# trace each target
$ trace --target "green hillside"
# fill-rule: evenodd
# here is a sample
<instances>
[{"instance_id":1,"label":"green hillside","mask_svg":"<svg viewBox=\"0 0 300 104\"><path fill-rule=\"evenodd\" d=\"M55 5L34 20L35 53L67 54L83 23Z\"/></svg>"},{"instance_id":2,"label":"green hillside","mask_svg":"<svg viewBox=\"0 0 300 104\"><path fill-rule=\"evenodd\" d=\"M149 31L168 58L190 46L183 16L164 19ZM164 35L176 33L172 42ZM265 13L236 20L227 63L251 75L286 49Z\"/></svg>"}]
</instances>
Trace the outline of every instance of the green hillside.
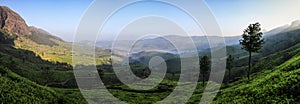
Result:
<instances>
[{"instance_id":1,"label":"green hillside","mask_svg":"<svg viewBox=\"0 0 300 104\"><path fill-rule=\"evenodd\" d=\"M55 91L45 87L43 87L32 82L24 78L23 78L7 69L7 68L0 67L0 84L1 82L0 88L1 86L0 91L1 95L0 100L1 103L45 103L55 103L59 102L58 96Z\"/></svg>"},{"instance_id":2,"label":"green hillside","mask_svg":"<svg viewBox=\"0 0 300 104\"><path fill-rule=\"evenodd\" d=\"M77 66L84 68L90 65L86 58L88 54L82 53L76 53L72 51L72 44L52 35L41 29L27 26L26 22L19 15L8 8L0 6L1 11L0 16L6 18L1 18L0 39L0 103L11 104L15 104L19 103L24 104L30 103L37 104L72 104L76 103L83 104L87 103L80 92L77 85L73 71L72 60L73 55L78 56L83 65ZM265 37L265 44L260 53L253 53L251 75L251 80L245 79L245 69L247 69L248 53L241 49L240 45L226 46L228 56L230 54L236 58L231 69L231 77L228 77L228 70L226 70L224 82L213 103L217 104L222 103L295 103L300 102L300 28L294 28ZM133 104L144 103L148 104L157 102L162 100L172 93L177 86L183 86L190 88L188 81L178 83L181 71L190 69L181 69L181 59L178 55L161 51L142 51L131 55L129 64L132 71L136 76L142 79L147 78L151 72L148 64L150 59L155 56L159 56L164 58L167 65L167 72L161 83L149 90L137 90L129 88L127 85L123 84L114 72L111 61L111 57L121 61L122 52L111 56L111 50L96 48L95 53L96 53L95 60L97 64L98 73L102 81L110 93L119 99L127 103ZM207 79L208 75L203 78L199 76L197 86L192 96L187 103L192 104L200 102L204 88L201 81ZM158 40L146 40L145 43L150 44L154 44L156 46L146 45L141 45L137 48L149 48L158 46L164 49L169 49L168 44L164 42L155 42ZM200 42L205 38L201 37L194 37L196 44L208 48L207 42ZM170 99L173 104L177 100L183 101L184 97L179 95L175 95L175 99ZM199 52L199 56L208 55L210 58L210 49ZM218 66L220 61L226 57L211 59L218 61L210 66ZM175 39L186 43L184 37L171 36ZM91 90L91 97L96 93L102 94L103 89L98 92ZM240 37L233 37L227 41L234 43L238 42L229 40L235 40ZM213 76L219 76L222 71L210 74ZM216 83L212 81L203 83L209 83L213 85L220 85L220 83ZM111 99L104 95L103 99L110 101ZM188 75L193 76L195 72L189 71ZM158 79L154 78L147 83L152 83ZM184 89L179 91L182 93L189 91ZM94 103L99 103L95 97ZM182 47L189 47L182 43ZM87 47L80 47L83 51ZM125 80L131 77L125 76Z\"/></svg>"},{"instance_id":3,"label":"green hillside","mask_svg":"<svg viewBox=\"0 0 300 104\"><path fill-rule=\"evenodd\" d=\"M249 82L245 79L243 79L239 81L226 86L227 88L221 90L218 97L217 97L215 102L214 103L228 102L235 103L295 103L299 101L297 98L300 94L300 54L298 54L288 61L281 65L271 70L266 70L255 74L251 76L252 80Z\"/></svg>"},{"instance_id":4,"label":"green hillside","mask_svg":"<svg viewBox=\"0 0 300 104\"><path fill-rule=\"evenodd\" d=\"M71 92L68 96L68 94L63 95L62 91L60 92L57 91L48 87L45 87L37 84L33 82L14 73L8 69L4 67L0 66L0 103L6 103L17 104L15 103L24 104L30 104L28 103L35 104L40 104L49 103L53 104L58 103L68 103L79 102L84 103L84 100L80 100L80 99L84 99L79 94L75 95L78 97L73 97ZM76 94L77 93L72 93L74 94Z\"/></svg>"},{"instance_id":5,"label":"green hillside","mask_svg":"<svg viewBox=\"0 0 300 104\"><path fill-rule=\"evenodd\" d=\"M214 103L228 102L235 103L295 103L300 100L298 97L300 94L299 88L300 90L300 47L299 49L300 44L299 44L285 51L280 52L263 59L255 68L260 68L261 72L255 73L251 75L251 81L249 81L245 78L225 86L219 93L219 95L216 99ZM293 55L286 61L282 61L284 57L277 57L284 53L287 53ZM279 63L283 63L278 66L275 65ZM261 65L264 63L264 66Z\"/></svg>"},{"instance_id":6,"label":"green hillside","mask_svg":"<svg viewBox=\"0 0 300 104\"><path fill-rule=\"evenodd\" d=\"M6 88L3 84L3 89L14 89L15 93L20 95L9 96L4 93L1 95L3 99L12 99L3 102L19 102L36 101L36 103L61 103L59 102L71 103L74 101L82 103L86 103L78 89L67 89L61 87L68 87L73 88L77 86L74 79L64 85L52 85L52 87L60 87L58 88L53 88L40 86L50 82L63 82L71 78L74 78L72 69L68 64L50 61L45 61L38 53L40 51L29 51L32 49L25 50L22 48L14 47L9 40L11 38L6 38L5 42L2 43L0 53L1 65L5 70L1 76L1 82L11 84L10 86L16 86L15 88ZM297 97L299 94L298 89L300 89L299 84L300 68L299 70L300 48L300 43L285 50L274 52L274 53L262 58L258 58L255 62L253 69L252 80L248 82L247 80L242 78L228 85L224 84L214 103L228 102L251 102L259 103L265 100L270 103L293 103L298 101ZM167 96L173 89L176 85L176 80L179 76L176 74L168 73L164 81L158 86L156 88L149 91L136 91L118 83L108 83L108 88L111 93L118 98L129 103L153 103L161 100ZM201 99L203 88L201 83L199 83L197 88L189 102L190 103L197 103ZM103 75L104 82L112 82L118 79L110 72L104 71L104 77ZM245 66L233 68L233 76L242 77ZM110 69L109 56L102 56L97 59L98 62L108 65L108 69ZM178 64L174 63L171 59L167 61L170 70L175 69ZM39 47L49 47L47 49L64 46L63 45L57 46L40 45L34 42L32 43ZM22 98L23 100L17 99L13 96L20 96L27 91L30 96ZM42 94L44 97L36 97L36 99L34 94ZM55 54L55 56L51 56L50 59L54 59L60 55ZM12 76L17 76L17 78L22 79L22 81L16 80ZM62 54L61 57L71 57ZM28 86L21 89L18 86ZM141 66L137 65L133 67L140 68ZM99 68L104 65L99 64ZM5 73L14 73L10 75ZM39 86L38 89L34 87ZM34 90L29 90L27 89L36 89ZM9 68L9 70L3 67Z\"/></svg>"},{"instance_id":7,"label":"green hillside","mask_svg":"<svg viewBox=\"0 0 300 104\"><path fill-rule=\"evenodd\" d=\"M251 80L249 81L245 78L243 78L244 74L239 72L243 72L245 67L232 69L235 70L234 76L235 75L242 77L233 83L226 84L226 79L213 103L222 103L226 102L231 103L295 103L299 101L297 98L300 94L298 90L300 87L300 44L297 45L262 58L254 65L254 70L251 76ZM157 87L149 91L137 91L129 88L123 85L112 85L108 87L108 88L112 94L123 101L134 104L143 102L144 103L153 103L161 100L173 91L173 88L176 87L176 79L180 78L178 74L173 75L168 73L165 78L163 82ZM189 100L188 103L192 104L199 103L203 90L202 83L198 83L197 88L192 96ZM111 81L116 78L109 77ZM106 79L107 73L104 75L104 79ZM162 87L166 89L158 89ZM225 78L228 76L226 74ZM108 75L112 76L113 74Z\"/></svg>"},{"instance_id":8,"label":"green hillside","mask_svg":"<svg viewBox=\"0 0 300 104\"><path fill-rule=\"evenodd\" d=\"M41 58L34 53L30 51L19 49L17 49L13 47L8 44L0 44L1 48L0 49L0 66L3 66L9 68L14 72L37 83L41 85L44 85L49 82L62 82L70 78L74 78L73 72L72 70L72 66L69 65L65 63L55 63L47 61L42 60Z\"/></svg>"},{"instance_id":9,"label":"green hillside","mask_svg":"<svg viewBox=\"0 0 300 104\"><path fill-rule=\"evenodd\" d=\"M263 57L260 55L257 54L253 56L255 60L251 61L253 62L253 67L251 73L254 73L259 72L265 70L269 70L275 68L275 67L280 65L286 61L287 61L292 57L299 53L300 53L300 44L296 44L296 45L290 47L284 50L281 50L267 56ZM234 79L230 79L236 81L240 79L240 78L246 74L245 71L245 69L248 67L243 64L246 64L248 62L246 57L241 59L236 59L235 62L234 61L236 67L234 67L231 74ZM227 77L225 77L225 81L227 82ZM226 74L228 74L227 72Z\"/></svg>"}]
</instances>

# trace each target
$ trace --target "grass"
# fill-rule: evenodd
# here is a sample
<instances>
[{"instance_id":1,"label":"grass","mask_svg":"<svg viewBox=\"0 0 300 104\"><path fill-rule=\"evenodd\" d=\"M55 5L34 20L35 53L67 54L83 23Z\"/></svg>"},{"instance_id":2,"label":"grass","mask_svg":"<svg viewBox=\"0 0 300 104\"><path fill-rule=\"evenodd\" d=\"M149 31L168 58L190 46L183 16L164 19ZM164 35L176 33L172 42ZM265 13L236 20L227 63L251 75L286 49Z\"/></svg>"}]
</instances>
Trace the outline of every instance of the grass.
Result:
<instances>
[{"instance_id":1,"label":"grass","mask_svg":"<svg viewBox=\"0 0 300 104\"><path fill-rule=\"evenodd\" d=\"M62 82L70 78L74 78L73 71L65 67L69 67L61 63L72 64L72 57L71 44L56 40L51 40L51 45L38 44L35 42L25 37L20 37L21 39L15 41L15 47L11 47L10 45L1 45L0 56L0 84L0 103L81 103L87 103L78 89L74 88L75 80L71 80L70 88L47 87L43 86L46 82ZM300 100L296 98L300 95L299 88L300 90L300 44L298 44L285 50L275 53L263 58L259 54L255 55L260 60L255 60L250 82L245 78L240 78L245 74L241 74L246 67L242 65L247 61L247 56L243 57L243 50L236 54L241 58L237 61L241 61L241 67L234 68L232 72L235 77L241 77L234 82L228 84L224 84L213 103L222 103L226 102L231 103L295 103ZM157 86L151 90L145 91L134 90L125 85L120 84L115 75L110 72L108 73L104 73L103 77L104 82L108 83L106 87L113 96L127 103L133 104L140 103L154 103L163 99L170 95L170 94L177 85L179 74L167 74L164 80ZM96 55L96 61L100 68L107 70L110 70L110 56L106 56L106 51L97 50L102 53ZM202 83L200 81L192 96L187 103L199 103L203 93ZM176 59L167 61L170 66L168 70L175 70L179 64ZM98 92L94 92L97 90L90 90L88 96L89 97L95 97L94 95L98 93L103 94L103 89ZM182 96L175 96L174 99L167 100L174 103L185 98ZM134 70L143 69L147 66L139 65L131 65ZM104 96L99 97L107 100L108 101L113 100L111 96ZM91 99L91 102L96 103L98 98ZM209 95L217 92L208 92ZM187 92L184 88L181 92ZM79 55L80 57L84 57L84 55ZM84 62L86 60L80 60ZM50 70L44 70L48 68Z\"/></svg>"},{"instance_id":2,"label":"grass","mask_svg":"<svg viewBox=\"0 0 300 104\"><path fill-rule=\"evenodd\" d=\"M219 95L214 102L215 103L220 103L224 102L233 103L297 103L299 99L295 99L299 96L300 92L299 90L300 88L300 54L298 54L291 59L285 62L279 66L271 70L265 70L261 72L252 75L251 77L252 81L247 81L247 79L245 78L241 80L234 83L232 83L227 86L219 92Z\"/></svg>"},{"instance_id":3,"label":"grass","mask_svg":"<svg viewBox=\"0 0 300 104\"><path fill-rule=\"evenodd\" d=\"M52 104L64 103L69 104L83 104L87 103L81 94L78 89L69 89L63 88L65 89L59 88L52 88L39 85L23 77L22 77L15 73L4 67L0 66L0 103L11 103L13 104L18 103L29 104L27 103L34 104L43 104L47 103Z\"/></svg>"},{"instance_id":4,"label":"grass","mask_svg":"<svg viewBox=\"0 0 300 104\"><path fill-rule=\"evenodd\" d=\"M1 74L0 75L0 95L1 93L0 102L3 103L57 103L62 99L59 99L58 94L53 90L49 88L44 87L36 84L24 78L23 78L7 69L7 68L0 67Z\"/></svg>"}]
</instances>

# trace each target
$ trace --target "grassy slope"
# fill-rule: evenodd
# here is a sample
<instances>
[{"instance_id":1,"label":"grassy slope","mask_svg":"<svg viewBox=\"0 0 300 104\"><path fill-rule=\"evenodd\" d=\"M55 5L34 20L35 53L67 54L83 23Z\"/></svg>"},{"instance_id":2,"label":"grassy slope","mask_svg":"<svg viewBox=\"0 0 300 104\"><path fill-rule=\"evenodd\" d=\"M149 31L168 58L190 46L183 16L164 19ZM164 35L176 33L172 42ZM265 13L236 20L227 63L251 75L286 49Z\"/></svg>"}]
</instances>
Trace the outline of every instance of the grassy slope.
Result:
<instances>
[{"instance_id":1,"label":"grassy slope","mask_svg":"<svg viewBox=\"0 0 300 104\"><path fill-rule=\"evenodd\" d=\"M251 75L252 81L248 82L246 78L243 78L237 81L227 85L223 86L218 96L213 103L222 103L226 102L233 103L278 103L292 103L296 102L296 96L299 95L298 89L300 89L300 71L299 67L300 63L300 44L290 47L290 48L273 54L259 60L254 67L256 72ZM170 86L174 87L166 87L169 91L160 91L156 88L151 90L156 90L159 92L147 92L147 93L140 91L130 90L125 85L108 87L108 88L113 95L122 100L128 103L153 103L157 101L163 100L172 90L176 85L176 81L164 80L160 85ZM203 89L201 82L199 82L197 88L193 95L188 102L189 104L199 103L200 99L202 95ZM292 57L285 58L286 53L287 54ZM172 74L166 74L170 76Z\"/></svg>"},{"instance_id":2,"label":"grassy slope","mask_svg":"<svg viewBox=\"0 0 300 104\"><path fill-rule=\"evenodd\" d=\"M64 42L60 40L54 38L50 38L51 42L55 43L56 45L39 44L35 42L27 37L20 37L15 40L9 40L14 42L7 44L0 43L0 65L10 68L14 72L18 74L23 77L27 78L32 81L36 82L41 85L43 85L47 82L63 82L70 78L74 78L73 71L71 70L72 66L66 64L72 64L72 54L71 50L72 48L72 44ZM95 59L99 65L104 64L110 64L110 56L99 56ZM106 54L107 51L104 51L100 49L97 49L97 53L100 55ZM9 36L6 32L0 31L0 36ZM47 67L49 70L50 74L45 74L47 73L45 70ZM41 37L45 37L42 39L48 39L41 33ZM84 56L78 56L81 57L86 57ZM14 64L16 65L9 65Z\"/></svg>"},{"instance_id":3,"label":"grassy slope","mask_svg":"<svg viewBox=\"0 0 300 104\"><path fill-rule=\"evenodd\" d=\"M4 67L0 66L0 103L19 103L24 104L29 103L34 104L53 103L51 104L58 103L67 103L71 104L76 103L86 103L82 96L81 96L79 91L74 89L54 89L47 87L42 86L37 84L33 82L14 73L8 69Z\"/></svg>"},{"instance_id":4,"label":"grassy slope","mask_svg":"<svg viewBox=\"0 0 300 104\"><path fill-rule=\"evenodd\" d=\"M33 52L20 49L16 49L8 45L0 45L1 46L0 53L0 65L3 66L10 68L11 70L12 71L18 74L23 77L27 78L42 85L46 83L47 81L50 82L62 82L69 78L73 78L73 73L71 69L70 68L66 69L65 67L60 65L54 64L51 62L45 61L40 58L41 57L36 56ZM49 68L49 70L50 74L46 74L45 68Z\"/></svg>"},{"instance_id":5,"label":"grassy slope","mask_svg":"<svg viewBox=\"0 0 300 104\"><path fill-rule=\"evenodd\" d=\"M264 62L270 57L277 57L286 51L290 51L291 55L295 53L294 57L285 62L279 66L278 66L271 70L264 70L261 72L256 73L251 76L253 80L249 82L245 79L232 83L224 87L221 90L218 96L213 103L222 103L226 102L231 103L296 103L296 96L300 94L298 90L300 87L300 66L299 68L300 62L300 57L299 50L297 50L299 45L298 45L284 51L279 52L264 59L260 62ZM164 91L160 91L158 87L147 92L141 91L132 90L127 87L122 85L118 86L114 86L108 87L109 91L116 97L126 102L131 104L140 103L153 103L162 100L172 92L172 90L176 85L176 81L164 80L161 84L161 86L170 86ZM201 83L198 83L197 88L188 103L199 103L203 90Z\"/></svg>"},{"instance_id":6,"label":"grassy slope","mask_svg":"<svg viewBox=\"0 0 300 104\"><path fill-rule=\"evenodd\" d=\"M287 61L271 70L265 69L261 72L256 73L251 75L251 79L252 79L249 83L246 78L245 78L241 80L230 84L223 89L219 92L219 96L215 99L214 103L222 103L226 102L237 103L295 103L297 102L296 98L300 95L300 56L299 49L297 50L291 51L291 53L295 52L299 52L296 55ZM280 53L269 56L272 57L276 56ZM273 59L279 61L277 57ZM271 65L273 64L265 63ZM270 60L272 59L267 59Z\"/></svg>"},{"instance_id":7,"label":"grassy slope","mask_svg":"<svg viewBox=\"0 0 300 104\"><path fill-rule=\"evenodd\" d=\"M1 74L0 75L0 88L1 86L0 95L1 93L0 102L3 103L56 103L60 101L60 99L58 99L58 95L55 91L50 89L36 84L24 78L23 78L7 69L7 68L0 67Z\"/></svg>"},{"instance_id":8,"label":"grassy slope","mask_svg":"<svg viewBox=\"0 0 300 104\"><path fill-rule=\"evenodd\" d=\"M31 40L25 37L21 37L20 39L15 41L15 46L18 48L32 51L38 55L41 56L42 59L51 61L56 62L65 62L69 64L71 64L71 53L71 45L60 41L53 40L56 44L60 44L58 45L52 46L40 44L38 44Z\"/></svg>"},{"instance_id":9,"label":"grassy slope","mask_svg":"<svg viewBox=\"0 0 300 104\"><path fill-rule=\"evenodd\" d=\"M14 41L16 49L17 48L32 51L42 58L43 60L47 60L53 62L58 62L72 64L72 45L73 44L54 39L47 39L52 41L50 42L53 42L53 44L58 44L56 45L51 45L39 44L31 40L27 37L20 37L19 39ZM96 64L105 64L109 62L110 61L108 61L110 57L104 57L102 56L107 56L108 53L109 55L109 51L100 49L96 49L96 60L99 62ZM76 57L82 57L82 59L85 59L84 55L79 55ZM100 57L101 56L103 57Z\"/></svg>"},{"instance_id":10,"label":"grassy slope","mask_svg":"<svg viewBox=\"0 0 300 104\"><path fill-rule=\"evenodd\" d=\"M263 70L263 71L252 75L253 80L250 83L243 79L227 86L221 91L219 96L214 103L231 102L255 102L259 101L264 102L271 102L275 103L284 102L295 102L294 97L289 95L300 95L297 91L299 88L299 65L299 54L295 55L299 50L299 44L293 48L287 51L280 52L270 56L269 58L265 58L259 61L255 68L258 70ZM55 89L55 90L45 87L40 86L30 81L15 74L11 74L18 77L4 76L0 77L2 83L7 83L7 85L14 86L25 86L23 90L18 87L16 87L13 94L25 94L21 92L30 91L28 93L32 98L24 96L24 101L31 101L31 99L38 101L35 103L44 103L42 102L38 102L40 98L45 102L69 102L74 100L71 98L77 99L81 99L77 101L84 101L80 96L78 90L72 89ZM15 42L16 46L22 49L32 50L33 51L44 59L52 61L64 62L71 63L71 53L70 49L71 45L67 43L57 41L53 40L60 45L54 46L41 45L27 39L23 39L25 40ZM121 85L121 89L110 88L111 93L118 97L122 100L127 101L131 103L140 102L148 103L153 102L160 100L169 94L169 92L151 93L144 94L144 93L133 91L125 91ZM14 57L12 58L18 63L17 67L21 67L24 69L29 69L20 73L28 73L32 74L25 77L30 79L30 75L34 78L40 78L39 76L35 76L39 71L34 69L39 69L41 65L47 63L43 63L39 65L36 65L32 63L26 63L22 64L21 59ZM198 87L190 102L197 102L201 96L202 91L202 87ZM294 56L293 58L281 65L275 68L269 66L276 66L286 61L275 57L281 57L285 53L290 53L290 55ZM109 57L105 57L105 58L97 60L98 62L107 64ZM17 96L19 95L10 96L3 94L5 92L1 92L1 98L7 98ZM44 94L46 98L40 97L34 98L35 94ZM66 72L60 72L63 73L54 77L60 79L66 79L57 77L58 76L64 76ZM0 85L4 89L13 89L8 86ZM165 82L166 85L171 85L175 82ZM13 80L14 78L21 79L21 81L17 80ZM36 90L29 91L32 87ZM9 102L11 102L14 100L20 100L16 98ZM47 101L48 97L52 101ZM59 94L64 94L64 97L63 97ZM70 76L73 72L69 72ZM2 54L8 54L4 52ZM26 74L20 74L23 76ZM31 60L36 58L32 58ZM266 70L271 69L273 70ZM34 87L39 86L36 88Z\"/></svg>"},{"instance_id":11,"label":"grassy slope","mask_svg":"<svg viewBox=\"0 0 300 104\"><path fill-rule=\"evenodd\" d=\"M253 65L252 73L261 72L259 71L265 70L269 70L274 68L277 66L278 66L286 61L297 54L300 53L300 43L295 45L294 45L284 50L279 51L275 53L274 53L262 58L258 58L263 56L257 55L253 55L254 58L253 58L252 62L254 66ZM248 63L248 57L246 58L241 59L236 59L234 63L237 64L237 67L234 67L231 72L231 77L236 79L233 80L237 81L242 76L246 75L245 70L246 68L247 70L247 66L242 65L242 66L239 65L243 64ZM225 80L228 80L228 77L225 77ZM228 73L226 73L226 76L228 76Z\"/></svg>"}]
</instances>

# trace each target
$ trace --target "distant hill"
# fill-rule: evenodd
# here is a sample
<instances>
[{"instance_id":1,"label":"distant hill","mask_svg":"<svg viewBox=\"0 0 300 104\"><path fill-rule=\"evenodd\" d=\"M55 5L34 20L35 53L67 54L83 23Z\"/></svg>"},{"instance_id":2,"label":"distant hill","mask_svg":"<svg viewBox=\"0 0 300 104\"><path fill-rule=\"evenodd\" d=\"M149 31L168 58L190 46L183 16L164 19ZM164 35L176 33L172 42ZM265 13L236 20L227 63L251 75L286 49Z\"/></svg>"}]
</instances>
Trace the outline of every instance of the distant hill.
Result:
<instances>
[{"instance_id":1,"label":"distant hill","mask_svg":"<svg viewBox=\"0 0 300 104\"><path fill-rule=\"evenodd\" d=\"M176 51L176 47L175 47L169 42L165 39L163 38L167 38L173 41L178 42L183 44L176 46L184 49L190 52L192 48L189 44L193 44L197 46L198 52L204 52L210 49L209 43L207 39L208 38L213 39L218 37L214 36L195 36L189 37L173 35L167 35L169 36L159 37L155 37L147 38L140 40L137 41L132 47L132 52L138 52L147 51L158 50L165 51L171 53L177 52ZM264 48L262 49L264 53L269 54L273 52L287 48L291 46L300 41L298 41L300 25L300 20L295 20L297 21L293 21L290 25L286 25L279 27L273 29L264 33L263 37L265 40L266 44ZM109 49L111 48L113 43L117 43L120 45L113 47L116 49L123 50L124 46L130 46L133 41L136 41L134 40L120 40L115 42L111 41L98 41L95 45L101 48ZM230 46L227 48L234 50L232 47L240 48L239 45L239 41L241 38L241 36L234 36L232 37L224 37L225 42L226 46ZM189 39L190 38L194 41L190 41ZM273 47L276 43L276 47L273 48ZM244 56L241 54L237 56Z\"/></svg>"},{"instance_id":2,"label":"distant hill","mask_svg":"<svg viewBox=\"0 0 300 104\"><path fill-rule=\"evenodd\" d=\"M300 43L300 25L296 25L299 23L294 21L291 25L282 26L274 29L263 34L264 44L259 54L255 54L254 56L256 55L261 55L256 57L261 57L269 55L275 53L279 51L284 50L297 44ZM235 45L227 46L227 53L232 55L237 58L242 59L244 58L245 61L247 61L248 54L246 51L242 50L240 45L238 44ZM208 49L201 53L209 53L210 49ZM240 61L239 63L241 63Z\"/></svg>"},{"instance_id":3,"label":"distant hill","mask_svg":"<svg viewBox=\"0 0 300 104\"><path fill-rule=\"evenodd\" d=\"M42 29L34 27L35 26L31 26L30 28L29 26L29 29L31 33L32 34L28 36L26 36L30 39L35 42L39 44L52 46L56 46L59 45L59 44L52 40L58 40L56 41L64 42L64 40L62 40L62 39L52 35L46 31Z\"/></svg>"},{"instance_id":4,"label":"distant hill","mask_svg":"<svg viewBox=\"0 0 300 104\"><path fill-rule=\"evenodd\" d=\"M264 33L264 37L267 37L265 38L276 35L277 34L291 31L295 30L300 29L300 20L296 20L291 23L292 24L281 26L271 30Z\"/></svg>"},{"instance_id":5,"label":"distant hill","mask_svg":"<svg viewBox=\"0 0 300 104\"><path fill-rule=\"evenodd\" d=\"M282 32L290 26L288 25L283 25L285 26L281 26L266 32L264 32L264 37L269 37L277 34L281 32Z\"/></svg>"}]
</instances>

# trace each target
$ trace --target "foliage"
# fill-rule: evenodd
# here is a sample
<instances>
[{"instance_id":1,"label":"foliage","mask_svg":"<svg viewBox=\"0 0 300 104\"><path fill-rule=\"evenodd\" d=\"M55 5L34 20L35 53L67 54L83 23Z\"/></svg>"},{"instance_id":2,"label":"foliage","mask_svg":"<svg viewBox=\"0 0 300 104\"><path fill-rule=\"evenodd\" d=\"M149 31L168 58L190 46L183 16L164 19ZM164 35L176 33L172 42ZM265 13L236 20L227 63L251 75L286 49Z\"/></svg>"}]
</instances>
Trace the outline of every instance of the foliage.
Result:
<instances>
[{"instance_id":1,"label":"foliage","mask_svg":"<svg viewBox=\"0 0 300 104\"><path fill-rule=\"evenodd\" d=\"M262 47L263 42L264 42L262 38L263 33L261 31L260 24L258 23L254 23L256 24L250 24L247 29L244 30L244 34L242 36L243 39L240 40L240 44L242 45L242 49L243 49L249 52L249 61L247 73L248 79L250 79L249 76L251 72L251 53L254 52L259 52L259 51Z\"/></svg>"},{"instance_id":2,"label":"foliage","mask_svg":"<svg viewBox=\"0 0 300 104\"><path fill-rule=\"evenodd\" d=\"M23 78L3 67L0 67L1 72L0 75L1 75L0 80L0 92L1 96L0 99L0 103L57 103L61 100L56 93L56 92L48 88L44 87L43 87L32 82L27 80L28 79Z\"/></svg>"},{"instance_id":3,"label":"foliage","mask_svg":"<svg viewBox=\"0 0 300 104\"><path fill-rule=\"evenodd\" d=\"M71 44L67 43L55 38L48 38L46 34L36 33L28 37L19 37L15 41L16 37L10 36L4 32L0 32L0 84L0 103L63 103L67 104L80 103L87 103L77 88L72 69L71 62L72 57ZM300 88L300 58L299 30L285 32L266 39L266 43L262 49L262 54L253 54L252 82L248 82L245 78L239 79L233 79L235 82L223 85L222 89L213 103L222 103L226 102L231 103L296 103ZM162 100L170 94L177 85L180 74L181 63L179 57L169 54L152 52L144 53L140 56L146 56L143 61L147 61L154 56L164 56L168 67L168 72L162 82L157 86L149 90L134 90L123 84L119 80L113 72L110 60L112 56L107 56L107 51L99 49L96 55L97 68L102 80L111 94L125 102L134 104L139 103L154 103ZM229 54L239 59L233 61L228 56L227 65L227 69L232 71L232 76L239 77L243 75L242 69L248 68L244 64L247 60L246 51L240 49L240 46L229 46L227 49ZM219 85L213 82L205 82L204 77L208 72L211 66L209 57L203 56L200 61L203 82L198 84L196 89L188 103L194 104L199 102L203 92L205 83L211 83ZM143 69L147 69L146 63L132 63L130 66L135 74L139 77L145 77ZM63 82L68 81L64 86L51 86L47 87L43 85L48 82ZM251 28L245 30L249 36L244 38L251 39ZM248 46L248 51L259 52L253 50L259 48L252 48L252 46ZM80 57L85 57L85 55L74 54ZM182 99L182 96L177 96L176 99ZM238 63L238 65L233 65L233 63ZM58 87L68 87L66 88L56 88ZM258 38L252 37L254 40ZM272 48L275 44L276 48ZM16 46L12 47L13 43ZM95 93L93 90L91 93ZM180 91L184 92L185 90Z\"/></svg>"},{"instance_id":4,"label":"foliage","mask_svg":"<svg viewBox=\"0 0 300 104\"><path fill-rule=\"evenodd\" d=\"M203 85L204 87L205 75L207 74L211 67L211 63L209 57L207 56L203 56L200 60L200 72L202 76L202 79Z\"/></svg>"},{"instance_id":5,"label":"foliage","mask_svg":"<svg viewBox=\"0 0 300 104\"><path fill-rule=\"evenodd\" d=\"M249 52L259 52L259 51L262 47L263 41L262 37L263 33L261 31L260 24L258 23L254 23L256 24L251 24L244 30L244 34L242 36L243 39L240 40L240 44L242 45L242 49L243 49Z\"/></svg>"},{"instance_id":6,"label":"foliage","mask_svg":"<svg viewBox=\"0 0 300 104\"><path fill-rule=\"evenodd\" d=\"M229 77L231 77L230 74L231 70L233 67L234 56L233 58L232 55L230 55L227 57L226 64L226 69L228 69L228 74L229 72L228 78L229 76L228 80L232 79Z\"/></svg>"},{"instance_id":7,"label":"foliage","mask_svg":"<svg viewBox=\"0 0 300 104\"><path fill-rule=\"evenodd\" d=\"M252 75L253 79L250 83L244 79L241 80L234 83L232 83L225 88L221 90L216 99L213 103L220 103L224 102L233 103L296 103L297 101L296 99L300 92L299 93L300 85L300 65L299 67L300 61L300 54L296 55L296 56L277 67L272 70L265 70L256 74Z\"/></svg>"}]
</instances>

